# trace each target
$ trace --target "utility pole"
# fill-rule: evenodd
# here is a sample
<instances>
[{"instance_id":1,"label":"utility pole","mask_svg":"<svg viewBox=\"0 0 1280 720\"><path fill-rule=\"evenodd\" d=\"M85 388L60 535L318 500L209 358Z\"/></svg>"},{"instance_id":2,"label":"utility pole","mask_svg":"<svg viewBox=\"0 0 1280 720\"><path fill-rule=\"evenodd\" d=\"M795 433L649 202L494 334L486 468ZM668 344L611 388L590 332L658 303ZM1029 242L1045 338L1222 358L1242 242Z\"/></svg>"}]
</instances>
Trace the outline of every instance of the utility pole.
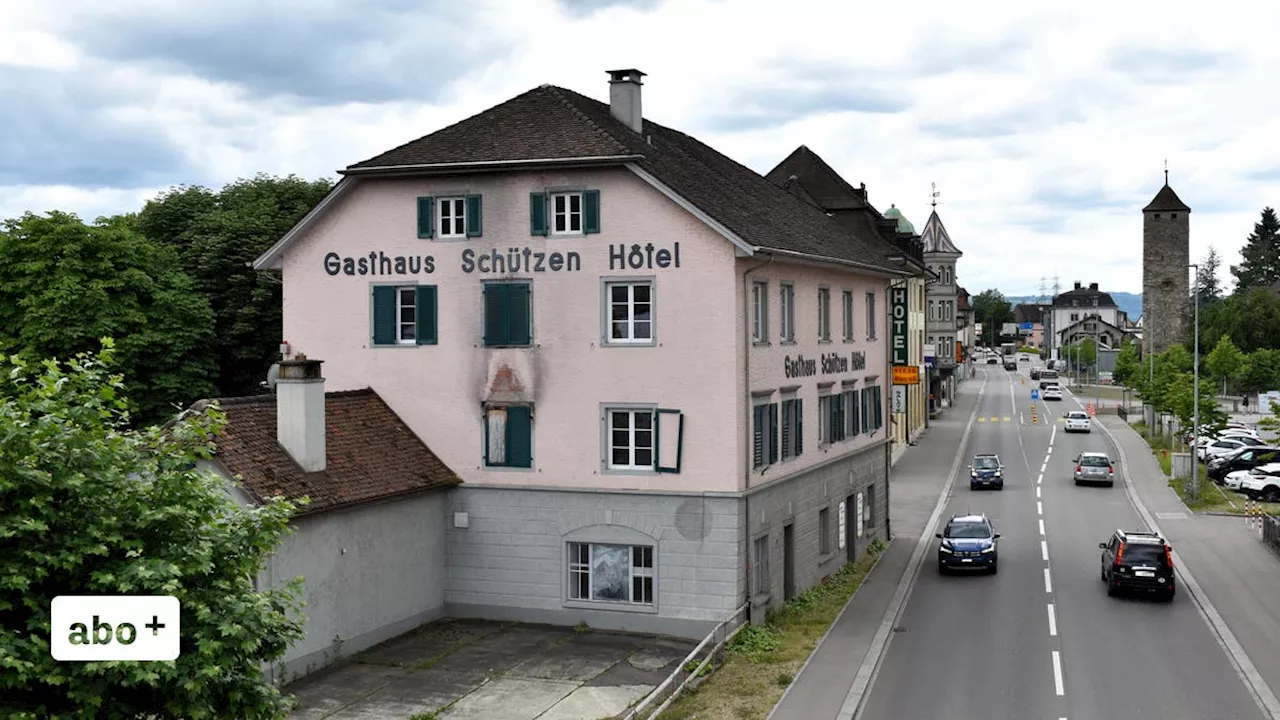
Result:
<instances>
[{"instance_id":1,"label":"utility pole","mask_svg":"<svg viewBox=\"0 0 1280 720\"><path fill-rule=\"evenodd\" d=\"M1198 292L1193 296L1194 312L1193 391L1193 441L1198 445L1199 439L1199 329L1198 324L1199 294ZM1192 475L1192 498L1199 498L1199 467L1196 455L1196 449L1193 445L1191 457ZM1195 268L1197 278L1199 274L1199 264L1191 263L1190 267Z\"/></svg>"}]
</instances>

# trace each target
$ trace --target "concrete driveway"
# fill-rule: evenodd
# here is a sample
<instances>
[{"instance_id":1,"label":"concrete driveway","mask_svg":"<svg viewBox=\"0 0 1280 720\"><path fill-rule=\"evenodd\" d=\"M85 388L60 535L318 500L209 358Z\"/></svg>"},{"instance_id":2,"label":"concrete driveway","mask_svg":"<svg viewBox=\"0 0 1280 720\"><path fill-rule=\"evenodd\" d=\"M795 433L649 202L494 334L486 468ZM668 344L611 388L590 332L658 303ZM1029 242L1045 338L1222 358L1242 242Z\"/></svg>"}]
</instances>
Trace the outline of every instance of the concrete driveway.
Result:
<instances>
[{"instance_id":1,"label":"concrete driveway","mask_svg":"<svg viewBox=\"0 0 1280 720\"><path fill-rule=\"evenodd\" d=\"M291 717L300 720L437 720L597 720L614 717L651 692L697 644L692 641L571 628L471 620L441 620L366 651L344 666L309 676L284 688L297 696L300 704Z\"/></svg>"}]
</instances>

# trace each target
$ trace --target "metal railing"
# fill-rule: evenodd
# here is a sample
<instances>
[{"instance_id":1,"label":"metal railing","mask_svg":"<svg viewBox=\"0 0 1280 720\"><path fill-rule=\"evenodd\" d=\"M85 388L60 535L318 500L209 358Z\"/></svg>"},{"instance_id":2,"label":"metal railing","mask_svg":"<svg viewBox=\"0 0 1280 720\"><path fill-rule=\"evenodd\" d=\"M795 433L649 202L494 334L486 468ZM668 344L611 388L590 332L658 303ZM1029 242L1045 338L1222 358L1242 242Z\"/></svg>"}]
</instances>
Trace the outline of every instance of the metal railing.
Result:
<instances>
[{"instance_id":1,"label":"metal railing","mask_svg":"<svg viewBox=\"0 0 1280 720\"><path fill-rule=\"evenodd\" d=\"M725 647L747 623L749 604L744 604L727 618L716 626L681 662L673 672L647 696L622 716L622 720L654 720L673 703L693 680L701 675ZM648 709L659 702L655 709Z\"/></svg>"},{"instance_id":2,"label":"metal railing","mask_svg":"<svg viewBox=\"0 0 1280 720\"><path fill-rule=\"evenodd\" d=\"M1261 531L1260 535L1262 542L1275 552L1280 554L1280 519L1265 513L1261 515Z\"/></svg>"}]
</instances>

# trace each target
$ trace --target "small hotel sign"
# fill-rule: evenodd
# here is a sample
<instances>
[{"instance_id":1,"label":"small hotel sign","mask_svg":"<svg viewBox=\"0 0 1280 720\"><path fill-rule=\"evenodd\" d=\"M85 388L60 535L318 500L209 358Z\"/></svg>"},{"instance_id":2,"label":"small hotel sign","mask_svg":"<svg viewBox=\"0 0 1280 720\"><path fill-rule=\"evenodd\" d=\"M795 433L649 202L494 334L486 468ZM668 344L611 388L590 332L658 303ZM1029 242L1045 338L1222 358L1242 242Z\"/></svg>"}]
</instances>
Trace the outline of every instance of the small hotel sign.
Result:
<instances>
[{"instance_id":1,"label":"small hotel sign","mask_svg":"<svg viewBox=\"0 0 1280 720\"><path fill-rule=\"evenodd\" d=\"M890 301L890 323L891 363L895 365L905 365L909 362L908 351L908 292L906 287L890 287L889 291Z\"/></svg>"},{"instance_id":2,"label":"small hotel sign","mask_svg":"<svg viewBox=\"0 0 1280 720\"><path fill-rule=\"evenodd\" d=\"M912 365L896 365L892 368L893 372L892 376L894 385L914 385L919 383L919 367Z\"/></svg>"}]
</instances>

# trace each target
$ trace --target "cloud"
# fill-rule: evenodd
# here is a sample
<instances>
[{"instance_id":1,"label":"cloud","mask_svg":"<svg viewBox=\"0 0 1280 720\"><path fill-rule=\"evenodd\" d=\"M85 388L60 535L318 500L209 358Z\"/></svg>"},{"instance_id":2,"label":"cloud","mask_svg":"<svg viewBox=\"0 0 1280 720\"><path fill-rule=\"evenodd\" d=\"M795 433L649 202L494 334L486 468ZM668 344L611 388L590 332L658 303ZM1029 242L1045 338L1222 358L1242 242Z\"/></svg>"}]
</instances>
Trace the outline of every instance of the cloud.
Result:
<instances>
[{"instance_id":1,"label":"cloud","mask_svg":"<svg viewBox=\"0 0 1280 720\"><path fill-rule=\"evenodd\" d=\"M1139 4L1111 3L1104 23L1074 7L1021 3L981 15L958 3L864 4L817 0L783 6L769 0L471 0L462 4L413 0L222 0L217 3L174 3L170 0L0 2L0 123L0 217L58 206L87 216L138 209L141 198L175 182L216 186L259 172L317 177L475 114L542 83L560 84L607 102L606 69L636 67L647 73L643 108L650 119L692 134L757 171L766 171L802 143L814 148L853 184L864 182L877 208L896 204L918 228L928 218L931 182L942 192L937 210L963 252L959 280L974 293L990 287L1036 291L1041 274L1132 291L1141 288L1142 208L1161 186L1167 157L1174 188L1192 208L1191 256L1201 258L1211 242L1232 265L1262 206L1280 206L1280 174L1270 150L1280 135L1280 93L1268 93L1280 55L1271 29L1280 24L1280 5L1258 4L1245 24L1233 13L1170 13L1155 19Z\"/></svg>"},{"instance_id":2,"label":"cloud","mask_svg":"<svg viewBox=\"0 0 1280 720\"><path fill-rule=\"evenodd\" d=\"M66 31L86 54L112 62L139 63L164 72L179 72L243 87L254 95L296 97L312 103L385 102L413 98L420 102L436 102L454 79L466 70L501 56L502 49L486 41L487 36L468 22L474 3L424 3L413 0L380 0L359 3L255 2L235 1L204 6L148 2L144 13L126 3L109 3L73 15Z\"/></svg>"}]
</instances>

